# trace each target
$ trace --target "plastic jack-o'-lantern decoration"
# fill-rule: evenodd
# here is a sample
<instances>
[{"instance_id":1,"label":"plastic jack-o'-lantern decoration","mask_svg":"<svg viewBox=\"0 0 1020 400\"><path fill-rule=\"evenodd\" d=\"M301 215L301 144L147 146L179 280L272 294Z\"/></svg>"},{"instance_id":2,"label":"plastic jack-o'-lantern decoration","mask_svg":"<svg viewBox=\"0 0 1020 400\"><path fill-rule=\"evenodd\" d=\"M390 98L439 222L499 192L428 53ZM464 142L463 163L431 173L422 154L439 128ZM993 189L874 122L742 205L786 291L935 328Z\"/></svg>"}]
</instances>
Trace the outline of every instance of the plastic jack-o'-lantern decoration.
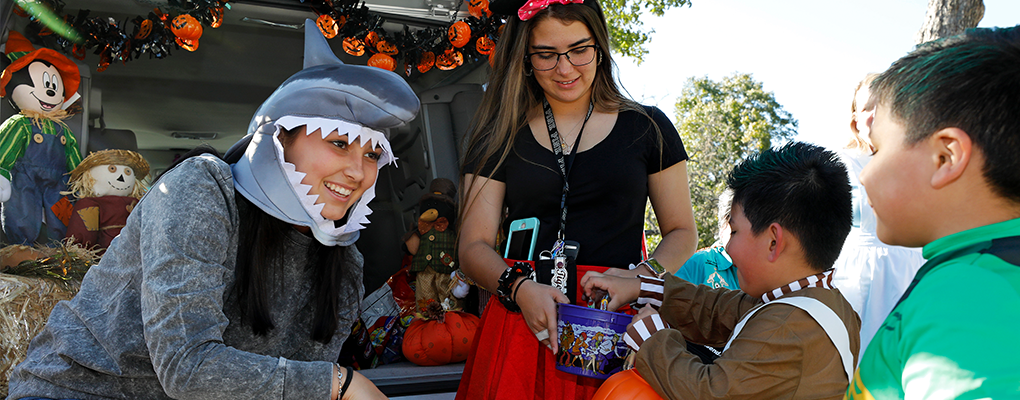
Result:
<instances>
[{"instance_id":1,"label":"plastic jack-o'-lantern decoration","mask_svg":"<svg viewBox=\"0 0 1020 400\"><path fill-rule=\"evenodd\" d=\"M438 302L431 302L426 313L435 318L416 318L405 331L402 346L403 353L406 358L417 365L428 366L443 365L466 360L480 321L478 317L464 312L456 311L444 312Z\"/></svg>"},{"instance_id":2,"label":"plastic jack-o'-lantern decoration","mask_svg":"<svg viewBox=\"0 0 1020 400\"><path fill-rule=\"evenodd\" d=\"M395 60L390 56L386 54L378 53L370 57L367 64L369 66L376 67L390 71L395 71Z\"/></svg>"},{"instance_id":3,"label":"plastic jack-o'-lantern decoration","mask_svg":"<svg viewBox=\"0 0 1020 400\"><path fill-rule=\"evenodd\" d=\"M380 53L391 56L398 54L399 51L396 45L389 41L385 40L380 40L376 45L376 50Z\"/></svg>"},{"instance_id":4,"label":"plastic jack-o'-lantern decoration","mask_svg":"<svg viewBox=\"0 0 1020 400\"><path fill-rule=\"evenodd\" d=\"M327 14L322 14L317 18L316 23L318 28L326 39L331 39L337 36L339 30L339 26L336 20L331 16Z\"/></svg>"},{"instance_id":5,"label":"plastic jack-o'-lantern decoration","mask_svg":"<svg viewBox=\"0 0 1020 400\"><path fill-rule=\"evenodd\" d=\"M210 27L215 29L221 27L223 21L224 11L223 7L213 7L209 10L211 18Z\"/></svg>"},{"instance_id":6,"label":"plastic jack-o'-lantern decoration","mask_svg":"<svg viewBox=\"0 0 1020 400\"><path fill-rule=\"evenodd\" d=\"M471 34L470 26L465 21L457 21L451 25L448 32L449 40L455 47L460 48L464 46L470 42Z\"/></svg>"},{"instance_id":7,"label":"plastic jack-o'-lantern decoration","mask_svg":"<svg viewBox=\"0 0 1020 400\"><path fill-rule=\"evenodd\" d=\"M380 37L378 33L374 31L369 31L366 35L364 39L365 47L368 49L375 50L376 46L380 39Z\"/></svg>"},{"instance_id":8,"label":"plastic jack-o'-lantern decoration","mask_svg":"<svg viewBox=\"0 0 1020 400\"><path fill-rule=\"evenodd\" d=\"M490 54L493 50L496 43L487 36L481 36L476 42L476 49L479 54L486 55Z\"/></svg>"},{"instance_id":9,"label":"plastic jack-o'-lantern decoration","mask_svg":"<svg viewBox=\"0 0 1020 400\"><path fill-rule=\"evenodd\" d=\"M489 0L471 0L469 3L469 14L477 18L488 17L492 15L492 13L489 9Z\"/></svg>"},{"instance_id":10,"label":"plastic jack-o'-lantern decoration","mask_svg":"<svg viewBox=\"0 0 1020 400\"><path fill-rule=\"evenodd\" d=\"M140 40L147 38L151 32L153 24L151 20L145 18L139 25L137 33L133 37Z\"/></svg>"},{"instance_id":11,"label":"plastic jack-o'-lantern decoration","mask_svg":"<svg viewBox=\"0 0 1020 400\"><path fill-rule=\"evenodd\" d=\"M201 23L196 19L190 15L186 14L181 14L174 18L171 23L171 31L177 36L176 43L188 51L195 51L199 45L199 40L203 31Z\"/></svg>"},{"instance_id":12,"label":"plastic jack-o'-lantern decoration","mask_svg":"<svg viewBox=\"0 0 1020 400\"><path fill-rule=\"evenodd\" d=\"M461 52L448 49L445 53L436 57L435 66L441 70L451 70L463 64L464 60Z\"/></svg>"},{"instance_id":13,"label":"plastic jack-o'-lantern decoration","mask_svg":"<svg viewBox=\"0 0 1020 400\"><path fill-rule=\"evenodd\" d=\"M422 53L421 57L417 65L417 68L420 73L425 73L433 68L435 61L435 54L429 51L427 51Z\"/></svg>"},{"instance_id":14,"label":"plastic jack-o'-lantern decoration","mask_svg":"<svg viewBox=\"0 0 1020 400\"><path fill-rule=\"evenodd\" d=\"M365 54L365 43L361 40L354 37L348 37L343 40L342 46L345 52L353 56L361 56Z\"/></svg>"},{"instance_id":15,"label":"plastic jack-o'-lantern decoration","mask_svg":"<svg viewBox=\"0 0 1020 400\"><path fill-rule=\"evenodd\" d=\"M634 369L619 372L611 376L602 384L594 395L593 400L630 399L633 400L663 400Z\"/></svg>"}]
</instances>

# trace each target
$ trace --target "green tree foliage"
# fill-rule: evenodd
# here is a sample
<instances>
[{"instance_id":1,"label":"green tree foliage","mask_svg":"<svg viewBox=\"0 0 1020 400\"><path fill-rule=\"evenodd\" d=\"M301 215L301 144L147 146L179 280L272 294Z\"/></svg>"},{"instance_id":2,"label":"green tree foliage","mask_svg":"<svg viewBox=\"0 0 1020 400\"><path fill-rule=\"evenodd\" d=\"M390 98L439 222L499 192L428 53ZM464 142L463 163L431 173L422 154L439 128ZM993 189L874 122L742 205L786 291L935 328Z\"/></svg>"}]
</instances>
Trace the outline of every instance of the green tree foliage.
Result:
<instances>
[{"instance_id":1,"label":"green tree foliage","mask_svg":"<svg viewBox=\"0 0 1020 400\"><path fill-rule=\"evenodd\" d=\"M781 144L796 135L797 121L776 100L774 94L764 90L762 83L755 81L750 74L736 73L717 82L705 77L688 79L676 104L677 127L689 156L688 169L693 208L699 235L699 249L711 245L718 230L717 199L725 187L725 180L732 167L751 154L770 148L774 144Z\"/></svg>"},{"instance_id":2,"label":"green tree foliage","mask_svg":"<svg viewBox=\"0 0 1020 400\"><path fill-rule=\"evenodd\" d=\"M649 52L643 47L650 39L650 34L654 33L654 29L646 31L642 30L643 24L641 17L650 14L661 17L668 8L692 5L690 0L603 0L601 3L606 14L613 50L622 55L635 58L639 65L643 60L643 56Z\"/></svg>"}]
</instances>

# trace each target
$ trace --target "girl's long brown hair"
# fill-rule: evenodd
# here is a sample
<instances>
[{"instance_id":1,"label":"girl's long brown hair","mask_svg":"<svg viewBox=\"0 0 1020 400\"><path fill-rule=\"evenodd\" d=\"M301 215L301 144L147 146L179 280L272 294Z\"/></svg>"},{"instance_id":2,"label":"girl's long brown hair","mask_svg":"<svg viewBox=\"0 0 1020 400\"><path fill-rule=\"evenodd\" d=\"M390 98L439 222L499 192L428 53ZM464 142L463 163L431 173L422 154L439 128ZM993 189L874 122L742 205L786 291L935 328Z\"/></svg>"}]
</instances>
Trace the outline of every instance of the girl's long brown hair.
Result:
<instances>
[{"instance_id":1,"label":"girl's long brown hair","mask_svg":"<svg viewBox=\"0 0 1020 400\"><path fill-rule=\"evenodd\" d=\"M533 28L538 23L550 18L569 22L576 21L584 23L591 32L598 49L596 73L591 90L591 97L596 111L605 112L637 111L651 120L646 111L637 103L623 95L614 76L615 63L611 57L609 35L604 14L597 0L585 0L584 4L553 4L526 21L521 21L515 15L510 18L495 49L488 87L470 126L468 147L461 161L462 166L473 164L472 171L462 171L478 176L488 160L498 157L495 170L506 160L518 133L527 123L529 111L536 108L544 98L544 91L534 78L524 74L529 67L525 61ZM470 187L462 189L461 214L462 218L470 199L466 198L471 191ZM657 126L652 123L659 137L660 145L662 140L661 133Z\"/></svg>"}]
</instances>

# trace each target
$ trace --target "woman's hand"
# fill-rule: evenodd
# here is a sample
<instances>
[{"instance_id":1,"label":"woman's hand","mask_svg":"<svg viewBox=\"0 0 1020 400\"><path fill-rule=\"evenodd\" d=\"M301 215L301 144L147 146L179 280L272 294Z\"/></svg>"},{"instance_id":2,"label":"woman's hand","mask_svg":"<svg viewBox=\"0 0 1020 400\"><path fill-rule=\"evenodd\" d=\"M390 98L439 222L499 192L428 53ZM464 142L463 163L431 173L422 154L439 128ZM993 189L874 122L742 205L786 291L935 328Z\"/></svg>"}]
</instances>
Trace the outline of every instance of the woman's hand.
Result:
<instances>
[{"instance_id":1,"label":"woman's hand","mask_svg":"<svg viewBox=\"0 0 1020 400\"><path fill-rule=\"evenodd\" d=\"M586 295L591 297L594 289L601 289L606 291L610 294L611 299L608 305L608 310L613 311L626 304L628 304L636 300L640 293L640 279L634 278L626 278L590 271L583 276L580 282Z\"/></svg>"},{"instance_id":2,"label":"woman's hand","mask_svg":"<svg viewBox=\"0 0 1020 400\"><path fill-rule=\"evenodd\" d=\"M545 331L539 338L544 337L540 342L552 350L555 355L558 350L558 340L553 340L558 337L557 328L557 303L569 303L569 299L559 290L549 285L544 285L528 279L518 289L515 299L530 330L537 335Z\"/></svg>"},{"instance_id":3,"label":"woman's hand","mask_svg":"<svg viewBox=\"0 0 1020 400\"><path fill-rule=\"evenodd\" d=\"M356 371L352 371L352 380L342 399L344 400L387 399L387 398L368 378Z\"/></svg>"}]
</instances>

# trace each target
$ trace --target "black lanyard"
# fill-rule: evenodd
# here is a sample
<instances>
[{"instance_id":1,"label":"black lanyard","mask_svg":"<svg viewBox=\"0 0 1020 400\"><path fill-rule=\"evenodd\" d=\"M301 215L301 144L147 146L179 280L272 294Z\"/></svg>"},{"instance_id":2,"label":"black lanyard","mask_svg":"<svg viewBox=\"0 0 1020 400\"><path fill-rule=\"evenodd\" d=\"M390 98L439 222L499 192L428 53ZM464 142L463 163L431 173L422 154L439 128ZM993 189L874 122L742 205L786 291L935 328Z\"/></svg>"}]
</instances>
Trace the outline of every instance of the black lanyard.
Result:
<instances>
[{"instance_id":1,"label":"black lanyard","mask_svg":"<svg viewBox=\"0 0 1020 400\"><path fill-rule=\"evenodd\" d=\"M588 110L572 148L574 151L568 156L570 160L566 160L563 153L562 143L560 139L550 104L546 98L543 98L543 108L551 143L552 150L556 157L564 183L560 204L561 210L561 216L559 229L557 239L563 240L565 228L567 212L566 199L569 192L569 188L568 179L570 168L576 155L584 128L593 111L593 103L589 103Z\"/></svg>"}]
</instances>

